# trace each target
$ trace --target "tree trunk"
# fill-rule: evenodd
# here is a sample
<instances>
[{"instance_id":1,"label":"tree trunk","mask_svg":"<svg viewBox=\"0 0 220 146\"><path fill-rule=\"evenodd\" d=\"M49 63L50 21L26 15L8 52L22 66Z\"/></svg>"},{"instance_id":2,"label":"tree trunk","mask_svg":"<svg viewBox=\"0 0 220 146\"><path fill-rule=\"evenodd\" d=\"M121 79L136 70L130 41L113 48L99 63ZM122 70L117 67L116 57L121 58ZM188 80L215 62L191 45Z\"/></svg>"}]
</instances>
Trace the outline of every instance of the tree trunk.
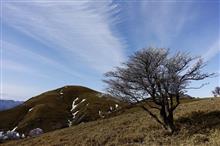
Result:
<instances>
[{"instance_id":1,"label":"tree trunk","mask_svg":"<svg viewBox=\"0 0 220 146\"><path fill-rule=\"evenodd\" d=\"M173 133L176 129L176 128L174 124L173 113L174 112L170 111L168 117L167 116L168 123L167 124L169 132Z\"/></svg>"},{"instance_id":2,"label":"tree trunk","mask_svg":"<svg viewBox=\"0 0 220 146\"><path fill-rule=\"evenodd\" d=\"M165 126L166 130L167 130L171 133L173 133L176 129L174 123L173 116L173 112L171 111L167 112L165 106L162 106L161 111L160 109L160 114L163 121L166 127Z\"/></svg>"}]
</instances>

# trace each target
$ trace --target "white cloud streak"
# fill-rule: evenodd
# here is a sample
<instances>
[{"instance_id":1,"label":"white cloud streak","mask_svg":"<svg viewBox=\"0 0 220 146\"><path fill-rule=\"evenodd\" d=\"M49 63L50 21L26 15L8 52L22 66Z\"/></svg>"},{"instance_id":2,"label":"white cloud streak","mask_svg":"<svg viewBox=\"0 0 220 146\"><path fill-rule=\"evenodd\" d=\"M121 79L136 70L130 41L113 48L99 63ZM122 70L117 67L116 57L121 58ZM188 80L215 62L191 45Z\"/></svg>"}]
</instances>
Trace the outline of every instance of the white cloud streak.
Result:
<instances>
[{"instance_id":1,"label":"white cloud streak","mask_svg":"<svg viewBox=\"0 0 220 146\"><path fill-rule=\"evenodd\" d=\"M52 54L47 54L42 51L38 51L37 48L30 43L19 42L19 37L15 40L3 40L3 54L18 54L13 58L7 58L2 62L5 70L11 70L13 71L10 73L21 72L49 78L53 77L53 71L57 69L57 74L65 76L69 75L80 80L90 82L95 74L99 76L103 73L120 64L125 58L124 50L126 46L125 41L120 36L115 27L120 22L118 14L119 8L111 2L104 2L99 1L95 2L87 1L37 1L17 2L4 2L3 9L3 23L9 26L31 38L37 42L46 46L50 51L46 50ZM49 89L43 85L41 87L38 85L23 84L20 82L9 82L3 82L3 91L2 95L8 95L14 99L26 99L43 91L41 89ZM57 52L64 60L60 60L54 56ZM62 80L53 82L57 85L63 83ZM93 72L90 78L89 72ZM43 70L46 66L47 72ZM51 72L48 72L49 68L51 68ZM38 66L34 66L37 62ZM77 70L78 67L81 70Z\"/></svg>"},{"instance_id":2,"label":"white cloud streak","mask_svg":"<svg viewBox=\"0 0 220 146\"><path fill-rule=\"evenodd\" d=\"M182 5L177 1L164 2L160 1L158 2L142 1L141 6L141 13L145 19L144 20L145 29L144 31L149 35L156 37L156 40L157 38L159 43L160 41L159 47L166 46L167 46L173 43L172 41L180 35L184 30L187 26L187 23L192 23L196 15L193 10L192 4L190 2L186 4Z\"/></svg>"},{"instance_id":3,"label":"white cloud streak","mask_svg":"<svg viewBox=\"0 0 220 146\"><path fill-rule=\"evenodd\" d=\"M28 49L23 48L23 46L19 46L18 44L10 43L6 41L4 41L2 42L3 50L4 50L3 55L6 54L16 54L16 56L19 56L25 60L27 62L22 62L19 60L15 60L18 62L13 61L11 58L7 59L5 59L4 60L5 56L3 56L3 67L6 69L12 69L12 70L21 72L26 73L31 73L35 75L47 77L50 77L46 75L45 75L43 71L39 68L30 64L31 65L26 65L32 62L38 62L38 64L42 64L45 66L59 70L59 71L72 76L75 77L82 78L82 77L79 72L74 71L69 68L66 66L58 62L57 61L38 53L32 51ZM41 70L41 74L39 71Z\"/></svg>"},{"instance_id":4,"label":"white cloud streak","mask_svg":"<svg viewBox=\"0 0 220 146\"><path fill-rule=\"evenodd\" d=\"M6 3L4 10L6 16L5 20L7 24L22 32L40 42L50 47L58 50L60 54L66 56L66 60L70 62L79 61L82 65L98 71L102 73L117 65L124 60L124 55L123 50L125 46L123 39L119 38L119 34L114 30L114 26L118 21L117 17L114 17L118 11L117 6L109 2L96 2L92 3L83 1L83 2L78 1L71 3L42 2L24 3Z\"/></svg>"},{"instance_id":5,"label":"white cloud streak","mask_svg":"<svg viewBox=\"0 0 220 146\"><path fill-rule=\"evenodd\" d=\"M204 61L208 61L220 53L220 40L218 39L217 41L213 43L213 45L201 56L206 60ZM220 64L220 59L219 62Z\"/></svg>"}]
</instances>

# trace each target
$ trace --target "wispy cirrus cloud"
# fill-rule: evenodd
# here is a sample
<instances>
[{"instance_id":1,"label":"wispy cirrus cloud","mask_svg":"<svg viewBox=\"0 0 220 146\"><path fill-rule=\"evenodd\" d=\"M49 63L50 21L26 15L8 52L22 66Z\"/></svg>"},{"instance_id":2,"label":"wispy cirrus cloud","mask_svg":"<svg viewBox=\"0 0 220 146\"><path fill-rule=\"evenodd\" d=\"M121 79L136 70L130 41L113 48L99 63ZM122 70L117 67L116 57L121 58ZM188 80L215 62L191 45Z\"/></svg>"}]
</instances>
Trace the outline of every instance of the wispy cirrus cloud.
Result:
<instances>
[{"instance_id":1,"label":"wispy cirrus cloud","mask_svg":"<svg viewBox=\"0 0 220 146\"><path fill-rule=\"evenodd\" d=\"M118 64L125 59L123 50L125 46L124 40L120 38L118 33L114 29L114 25L118 23L117 14L118 10L117 6L111 2L86 2L88 1L66 2L38 2L34 2L22 3L11 3L9 2L4 5L5 18L3 20L10 26L40 42L54 49L57 49L60 54L66 57L66 61L71 62L77 61L81 63L81 65L98 71L103 72Z\"/></svg>"},{"instance_id":2,"label":"wispy cirrus cloud","mask_svg":"<svg viewBox=\"0 0 220 146\"><path fill-rule=\"evenodd\" d=\"M213 43L202 56L206 61L208 61L220 53L220 39L219 39Z\"/></svg>"},{"instance_id":3,"label":"wispy cirrus cloud","mask_svg":"<svg viewBox=\"0 0 220 146\"><path fill-rule=\"evenodd\" d=\"M187 25L193 22L196 15L196 14L193 9L193 3L187 2L189 3L183 3L176 1L160 1L156 2L144 1L141 4L141 10L140 8L141 14L147 19L144 19L145 31L147 33L154 37L156 39L159 46L167 46L175 42L172 42L177 39L177 38L187 27Z\"/></svg>"},{"instance_id":4,"label":"wispy cirrus cloud","mask_svg":"<svg viewBox=\"0 0 220 146\"><path fill-rule=\"evenodd\" d=\"M38 75L39 76L49 77L49 75L46 75L45 72L42 71L43 66L50 68L56 69L61 72L65 74L70 75L73 77L82 78L82 77L79 72L72 70L65 65L58 61L53 59L48 56L46 56L43 54L38 53L35 51L32 50L35 48L26 48L23 46L21 46L18 44L5 41L2 41L3 50L3 61L2 59L3 70L11 69L12 70L25 73L27 74L30 73L34 75L34 76ZM35 64L40 64L37 66L33 64Z\"/></svg>"},{"instance_id":5,"label":"wispy cirrus cloud","mask_svg":"<svg viewBox=\"0 0 220 146\"><path fill-rule=\"evenodd\" d=\"M4 71L3 82L3 93L11 96L10 98L14 99L21 98L26 99L40 91L45 91L42 89L50 89L67 84L81 84L92 88L96 88L94 81L101 77L103 73L118 65L125 60L125 52L126 43L117 30L116 26L120 21L118 14L120 10L117 5L110 1L59 1L53 0L51 1L4 1L2 18L4 26L13 28L13 33L9 32L5 29L3 44L3 67ZM17 35L18 34L26 37L22 41ZM18 72L23 78L16 77ZM38 48L35 44L41 44L41 48ZM26 38L27 42L24 41ZM33 40L33 42L28 41Z\"/></svg>"},{"instance_id":6,"label":"wispy cirrus cloud","mask_svg":"<svg viewBox=\"0 0 220 146\"><path fill-rule=\"evenodd\" d=\"M159 47L174 48L177 46L179 47L181 45L177 45L176 46L177 42L181 44L182 47L186 39L183 37L187 34L191 35L192 28L198 20L198 6L195 6L195 3L191 2L180 2L175 0L173 1L139 1L135 2L131 1L126 2L126 5L123 5L126 10L125 12L121 12L127 17L124 18L126 22L130 26L126 26L124 30L128 36L129 41L131 41L132 48L139 49L150 46L155 47ZM181 39L182 41L177 41Z\"/></svg>"},{"instance_id":7,"label":"wispy cirrus cloud","mask_svg":"<svg viewBox=\"0 0 220 146\"><path fill-rule=\"evenodd\" d=\"M4 81L3 86L13 86L14 91L16 86L22 86L24 92L17 92L24 97L26 87L32 93L46 89L50 89L67 84L79 84L100 90L102 87L101 78L103 73L118 65L126 59L126 53L133 53L134 50L149 46L170 48L174 51L186 51L190 52L194 55L202 55L207 60L216 61L216 54L219 54L219 41L214 40L219 37L219 8L216 3L202 3L190 1L184 2L174 1L105 1L101 1L81 0L83 1L59 0L19 0L15 1L3 1L3 14L1 19L3 23L3 39L3 58L4 74L8 76ZM19 73L23 78L19 78L16 73ZM213 80L213 85L218 84Z\"/></svg>"}]
</instances>

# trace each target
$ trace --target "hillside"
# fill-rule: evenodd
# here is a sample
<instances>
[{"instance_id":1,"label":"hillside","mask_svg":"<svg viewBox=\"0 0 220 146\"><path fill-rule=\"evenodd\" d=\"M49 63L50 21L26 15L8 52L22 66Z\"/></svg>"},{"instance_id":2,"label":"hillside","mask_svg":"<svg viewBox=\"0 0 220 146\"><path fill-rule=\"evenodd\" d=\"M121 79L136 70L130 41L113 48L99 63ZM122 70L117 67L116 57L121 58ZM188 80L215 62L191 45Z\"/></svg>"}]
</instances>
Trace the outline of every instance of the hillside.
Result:
<instances>
[{"instance_id":1,"label":"hillside","mask_svg":"<svg viewBox=\"0 0 220 146\"><path fill-rule=\"evenodd\" d=\"M8 142L9 143L2 144L2 146L15 146L13 145L26 146L32 145L57 146L65 145L72 146L104 146L102 145L111 146L136 146L159 145L174 145L172 146L181 145L207 145L214 146L220 145L220 99L213 99L215 100L208 99L198 100L194 100L182 103L177 109L175 113L176 124L179 130L177 134L171 135L161 128L148 114L138 107L134 107L126 110L123 114L110 118L86 123L82 123L78 125L63 129L47 133L35 138L29 138L21 140Z\"/></svg>"},{"instance_id":2,"label":"hillside","mask_svg":"<svg viewBox=\"0 0 220 146\"><path fill-rule=\"evenodd\" d=\"M19 105L20 104L24 102L20 101L8 100L1 100L0 98L0 111L9 109Z\"/></svg>"},{"instance_id":3,"label":"hillside","mask_svg":"<svg viewBox=\"0 0 220 146\"><path fill-rule=\"evenodd\" d=\"M32 98L20 105L14 108L4 111L0 111L0 121L5 121L0 123L0 131L3 130L5 131L14 129L20 133L27 135L30 130L36 128L41 128L45 132L46 132L78 124L78 123L92 121L102 118L122 107L123 103L116 99L108 95L103 94L88 88L79 86L64 86L66 87L59 88L55 90L49 91Z\"/></svg>"}]
</instances>

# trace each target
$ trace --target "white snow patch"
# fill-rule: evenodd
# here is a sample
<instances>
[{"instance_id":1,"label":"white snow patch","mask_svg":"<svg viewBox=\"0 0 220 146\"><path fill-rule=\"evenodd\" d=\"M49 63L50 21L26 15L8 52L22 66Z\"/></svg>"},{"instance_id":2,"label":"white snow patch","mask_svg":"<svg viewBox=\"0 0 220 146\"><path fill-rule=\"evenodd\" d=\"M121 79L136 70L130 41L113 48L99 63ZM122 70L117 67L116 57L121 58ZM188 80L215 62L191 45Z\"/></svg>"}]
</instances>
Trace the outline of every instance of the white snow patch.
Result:
<instances>
[{"instance_id":1,"label":"white snow patch","mask_svg":"<svg viewBox=\"0 0 220 146\"><path fill-rule=\"evenodd\" d=\"M105 96L105 94L104 93L100 93L99 92L98 97L102 98L101 97Z\"/></svg>"},{"instance_id":2,"label":"white snow patch","mask_svg":"<svg viewBox=\"0 0 220 146\"><path fill-rule=\"evenodd\" d=\"M115 104L115 108L118 108L118 104Z\"/></svg>"},{"instance_id":3,"label":"white snow patch","mask_svg":"<svg viewBox=\"0 0 220 146\"><path fill-rule=\"evenodd\" d=\"M87 99L83 99L81 102L81 103L85 101Z\"/></svg>"},{"instance_id":4,"label":"white snow patch","mask_svg":"<svg viewBox=\"0 0 220 146\"><path fill-rule=\"evenodd\" d=\"M71 127L72 125L72 121L70 120L68 120L68 126Z\"/></svg>"},{"instance_id":5,"label":"white snow patch","mask_svg":"<svg viewBox=\"0 0 220 146\"><path fill-rule=\"evenodd\" d=\"M25 138L25 134L22 134L21 138Z\"/></svg>"},{"instance_id":6,"label":"white snow patch","mask_svg":"<svg viewBox=\"0 0 220 146\"><path fill-rule=\"evenodd\" d=\"M103 118L104 118L104 114L103 116L102 111L99 110L99 116Z\"/></svg>"},{"instance_id":7,"label":"white snow patch","mask_svg":"<svg viewBox=\"0 0 220 146\"><path fill-rule=\"evenodd\" d=\"M63 89L61 89L59 93L61 95L63 95Z\"/></svg>"},{"instance_id":8,"label":"white snow patch","mask_svg":"<svg viewBox=\"0 0 220 146\"><path fill-rule=\"evenodd\" d=\"M0 131L0 137L2 137L4 132L2 131Z\"/></svg>"},{"instance_id":9,"label":"white snow patch","mask_svg":"<svg viewBox=\"0 0 220 146\"><path fill-rule=\"evenodd\" d=\"M29 111L30 112L34 109L32 108L30 108Z\"/></svg>"},{"instance_id":10,"label":"white snow patch","mask_svg":"<svg viewBox=\"0 0 220 146\"><path fill-rule=\"evenodd\" d=\"M74 101L73 99L71 111L73 111L77 106L78 105L74 103L80 98L77 97Z\"/></svg>"},{"instance_id":11,"label":"white snow patch","mask_svg":"<svg viewBox=\"0 0 220 146\"><path fill-rule=\"evenodd\" d=\"M10 131L13 132L17 129L17 126L15 127Z\"/></svg>"},{"instance_id":12,"label":"white snow patch","mask_svg":"<svg viewBox=\"0 0 220 146\"><path fill-rule=\"evenodd\" d=\"M80 111L77 111L72 114L73 116L73 118L75 118L77 113Z\"/></svg>"},{"instance_id":13,"label":"white snow patch","mask_svg":"<svg viewBox=\"0 0 220 146\"><path fill-rule=\"evenodd\" d=\"M111 112L113 109L113 107L111 105L110 108Z\"/></svg>"}]
</instances>

